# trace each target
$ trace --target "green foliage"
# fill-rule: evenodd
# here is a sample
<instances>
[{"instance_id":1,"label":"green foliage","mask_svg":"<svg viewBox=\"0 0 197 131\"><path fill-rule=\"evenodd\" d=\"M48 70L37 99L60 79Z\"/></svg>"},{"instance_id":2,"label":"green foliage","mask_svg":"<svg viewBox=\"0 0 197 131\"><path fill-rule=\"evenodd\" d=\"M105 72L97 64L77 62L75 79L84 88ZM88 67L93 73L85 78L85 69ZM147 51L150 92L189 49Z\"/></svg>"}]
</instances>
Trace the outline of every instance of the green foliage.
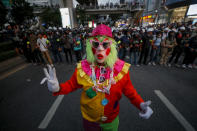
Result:
<instances>
[{"instance_id":1,"label":"green foliage","mask_svg":"<svg viewBox=\"0 0 197 131\"><path fill-rule=\"evenodd\" d=\"M2 26L5 22L6 24L6 20L7 10L1 1L0 2L0 26Z\"/></svg>"},{"instance_id":2,"label":"green foliage","mask_svg":"<svg viewBox=\"0 0 197 131\"><path fill-rule=\"evenodd\" d=\"M84 24L84 23L86 20L85 10L78 7L76 9L77 20L79 24Z\"/></svg>"},{"instance_id":3,"label":"green foliage","mask_svg":"<svg viewBox=\"0 0 197 131\"><path fill-rule=\"evenodd\" d=\"M31 7L29 3L28 3L24 0L14 0L12 6L11 14L14 20L17 24L20 24L24 22L24 20L29 19L31 19L33 16L33 7Z\"/></svg>"},{"instance_id":4,"label":"green foliage","mask_svg":"<svg viewBox=\"0 0 197 131\"><path fill-rule=\"evenodd\" d=\"M111 17L112 21L115 21L119 19L120 15L121 14L110 14L110 19Z\"/></svg>"},{"instance_id":5,"label":"green foliage","mask_svg":"<svg viewBox=\"0 0 197 131\"><path fill-rule=\"evenodd\" d=\"M61 23L61 15L59 9L51 8L49 7L45 9L44 10L41 14L40 16L42 21L43 22L47 24L59 25L60 27Z\"/></svg>"}]
</instances>

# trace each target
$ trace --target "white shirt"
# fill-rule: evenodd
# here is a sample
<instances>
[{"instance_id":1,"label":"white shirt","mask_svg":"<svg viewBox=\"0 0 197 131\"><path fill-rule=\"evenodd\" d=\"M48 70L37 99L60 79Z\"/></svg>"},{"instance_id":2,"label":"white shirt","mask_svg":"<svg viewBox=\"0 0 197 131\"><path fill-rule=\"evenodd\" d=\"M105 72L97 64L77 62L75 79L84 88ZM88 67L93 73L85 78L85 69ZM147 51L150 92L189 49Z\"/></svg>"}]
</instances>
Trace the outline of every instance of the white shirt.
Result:
<instances>
[{"instance_id":1,"label":"white shirt","mask_svg":"<svg viewBox=\"0 0 197 131\"><path fill-rule=\"evenodd\" d=\"M38 38L37 41L38 46L39 46L41 51L43 52L49 50L47 48L47 44L46 43L47 39L43 38L42 39Z\"/></svg>"},{"instance_id":2,"label":"white shirt","mask_svg":"<svg viewBox=\"0 0 197 131\"><path fill-rule=\"evenodd\" d=\"M162 40L163 40L167 39L165 38L169 36L168 35L167 33L163 33Z\"/></svg>"},{"instance_id":3,"label":"white shirt","mask_svg":"<svg viewBox=\"0 0 197 131\"><path fill-rule=\"evenodd\" d=\"M153 40L155 41L154 44L156 46L160 46L162 40L161 36L160 38L158 37L154 37Z\"/></svg>"}]
</instances>

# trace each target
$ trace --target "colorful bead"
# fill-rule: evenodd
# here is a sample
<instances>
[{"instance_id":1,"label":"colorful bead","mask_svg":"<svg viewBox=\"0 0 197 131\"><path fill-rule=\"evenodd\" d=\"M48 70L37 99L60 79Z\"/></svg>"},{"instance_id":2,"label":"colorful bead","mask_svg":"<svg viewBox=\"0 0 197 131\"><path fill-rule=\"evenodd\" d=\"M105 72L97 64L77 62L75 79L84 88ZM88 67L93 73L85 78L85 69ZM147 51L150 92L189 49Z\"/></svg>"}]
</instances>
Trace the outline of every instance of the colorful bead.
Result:
<instances>
[{"instance_id":1,"label":"colorful bead","mask_svg":"<svg viewBox=\"0 0 197 131\"><path fill-rule=\"evenodd\" d=\"M87 91L86 89L86 95L90 98L92 98L96 96L97 95L95 91L91 88L90 87Z\"/></svg>"},{"instance_id":2,"label":"colorful bead","mask_svg":"<svg viewBox=\"0 0 197 131\"><path fill-rule=\"evenodd\" d=\"M104 98L101 103L102 103L103 107L104 106L108 104L108 100L105 98Z\"/></svg>"}]
</instances>

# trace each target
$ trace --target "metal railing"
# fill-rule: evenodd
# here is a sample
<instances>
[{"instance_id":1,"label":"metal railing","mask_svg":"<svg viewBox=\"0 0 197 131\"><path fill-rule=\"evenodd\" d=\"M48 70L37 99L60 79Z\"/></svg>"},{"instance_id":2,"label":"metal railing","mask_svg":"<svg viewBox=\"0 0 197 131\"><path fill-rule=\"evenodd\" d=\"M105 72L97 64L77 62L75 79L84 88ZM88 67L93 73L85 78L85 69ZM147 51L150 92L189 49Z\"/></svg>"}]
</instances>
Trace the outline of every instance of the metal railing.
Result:
<instances>
[{"instance_id":1,"label":"metal railing","mask_svg":"<svg viewBox=\"0 0 197 131\"><path fill-rule=\"evenodd\" d=\"M91 5L93 6L82 5L84 6L80 5L77 7L85 10L110 10L108 11L113 10L127 10L132 11L139 10L143 10L145 6L143 4L131 5L121 4L123 5L119 5L107 6L102 6L104 5L99 6L97 5L95 6Z\"/></svg>"}]
</instances>

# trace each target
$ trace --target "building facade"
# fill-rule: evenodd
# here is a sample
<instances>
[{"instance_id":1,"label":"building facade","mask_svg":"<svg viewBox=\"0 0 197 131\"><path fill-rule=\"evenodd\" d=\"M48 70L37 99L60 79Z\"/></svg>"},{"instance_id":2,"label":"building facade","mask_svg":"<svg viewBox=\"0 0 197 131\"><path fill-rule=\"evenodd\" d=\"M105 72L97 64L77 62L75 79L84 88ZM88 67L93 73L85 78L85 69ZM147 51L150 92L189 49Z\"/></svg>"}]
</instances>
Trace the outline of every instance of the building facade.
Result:
<instances>
[{"instance_id":1,"label":"building facade","mask_svg":"<svg viewBox=\"0 0 197 131\"><path fill-rule=\"evenodd\" d=\"M167 0L165 4L165 5L168 9L168 21L171 22L184 22L188 20L189 20L187 16L188 10L190 6L190 5L195 4L197 4L197 0Z\"/></svg>"},{"instance_id":2,"label":"building facade","mask_svg":"<svg viewBox=\"0 0 197 131\"><path fill-rule=\"evenodd\" d=\"M141 24L145 26L151 24L157 24L166 23L166 19L167 15L166 16L167 12L166 14L167 11L164 5L165 3L165 1L163 0L145 0L145 9L141 18Z\"/></svg>"}]
</instances>

